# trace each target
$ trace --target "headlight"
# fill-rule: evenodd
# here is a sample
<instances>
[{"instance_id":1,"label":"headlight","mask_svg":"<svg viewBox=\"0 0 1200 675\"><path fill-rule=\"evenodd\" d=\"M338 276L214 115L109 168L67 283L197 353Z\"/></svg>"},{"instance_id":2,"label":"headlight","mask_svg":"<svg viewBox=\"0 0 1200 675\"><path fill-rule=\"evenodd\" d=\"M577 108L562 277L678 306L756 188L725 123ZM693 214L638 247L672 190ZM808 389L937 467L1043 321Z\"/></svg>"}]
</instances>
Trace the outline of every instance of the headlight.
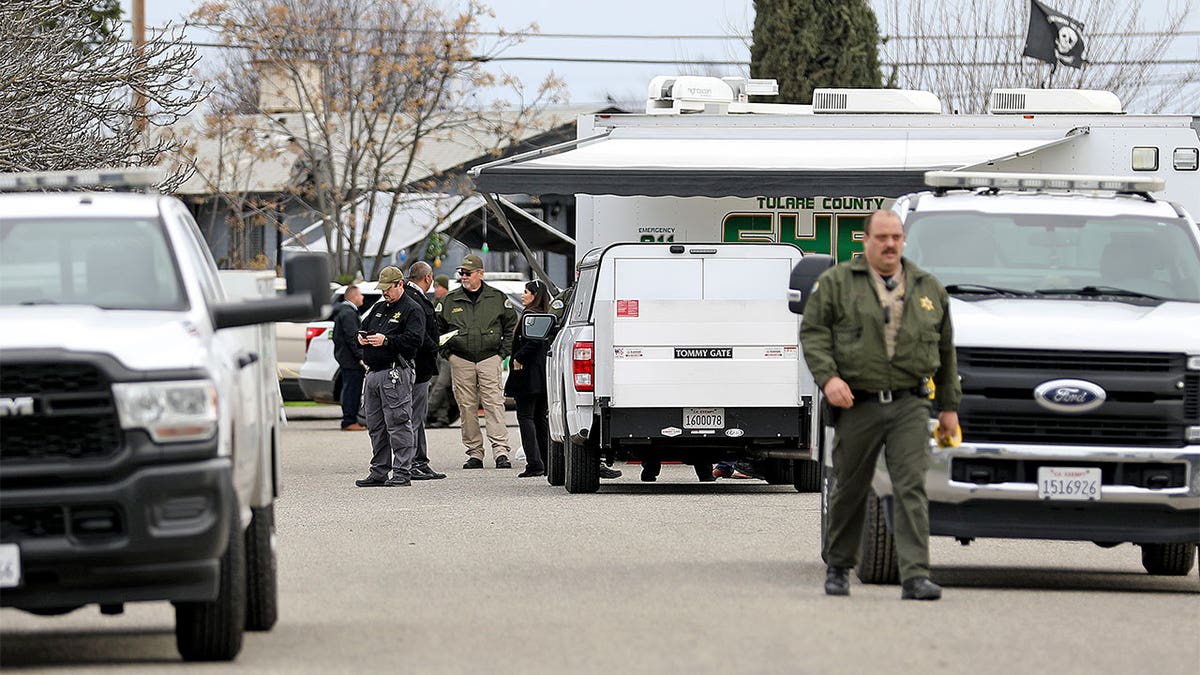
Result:
<instances>
[{"instance_id":1,"label":"headlight","mask_svg":"<svg viewBox=\"0 0 1200 675\"><path fill-rule=\"evenodd\" d=\"M189 381L132 383L114 383L113 390L122 429L146 429L155 442L165 443L204 440L212 437L217 431L217 399L215 386L208 380Z\"/></svg>"}]
</instances>

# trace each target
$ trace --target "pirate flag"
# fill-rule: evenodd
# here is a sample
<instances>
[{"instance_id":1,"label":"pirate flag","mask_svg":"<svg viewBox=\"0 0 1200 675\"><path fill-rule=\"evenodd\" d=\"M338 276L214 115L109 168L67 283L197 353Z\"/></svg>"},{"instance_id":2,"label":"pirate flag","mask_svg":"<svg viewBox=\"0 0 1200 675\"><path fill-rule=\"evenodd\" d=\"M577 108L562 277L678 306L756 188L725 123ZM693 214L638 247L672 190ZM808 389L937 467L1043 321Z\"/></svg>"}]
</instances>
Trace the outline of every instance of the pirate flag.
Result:
<instances>
[{"instance_id":1,"label":"pirate flag","mask_svg":"<svg viewBox=\"0 0 1200 675\"><path fill-rule=\"evenodd\" d=\"M1031 0L1030 15L1027 36L1023 54L1053 64L1059 64L1075 68L1081 68L1083 61L1084 42L1082 36L1083 24L1079 21L1048 8L1037 0Z\"/></svg>"}]
</instances>

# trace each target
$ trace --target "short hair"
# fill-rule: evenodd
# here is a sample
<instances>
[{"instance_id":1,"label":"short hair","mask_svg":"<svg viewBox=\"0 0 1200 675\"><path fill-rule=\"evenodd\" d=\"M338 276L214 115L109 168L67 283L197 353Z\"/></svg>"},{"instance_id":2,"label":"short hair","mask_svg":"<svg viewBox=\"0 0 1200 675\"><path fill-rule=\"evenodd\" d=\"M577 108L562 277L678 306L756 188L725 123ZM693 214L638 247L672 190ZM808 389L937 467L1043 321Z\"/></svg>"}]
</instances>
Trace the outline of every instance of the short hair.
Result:
<instances>
[{"instance_id":1,"label":"short hair","mask_svg":"<svg viewBox=\"0 0 1200 675\"><path fill-rule=\"evenodd\" d=\"M899 214L892 210L886 209L881 209L875 211L868 215L864 222L863 230L866 235L870 235L870 227L874 219L878 216L889 216L894 218L903 225L903 222L900 218Z\"/></svg>"},{"instance_id":2,"label":"short hair","mask_svg":"<svg viewBox=\"0 0 1200 675\"><path fill-rule=\"evenodd\" d=\"M426 261L417 261L410 266L406 276L408 280L413 280L422 279L428 275L432 274L432 268Z\"/></svg>"},{"instance_id":3,"label":"short hair","mask_svg":"<svg viewBox=\"0 0 1200 675\"><path fill-rule=\"evenodd\" d=\"M348 285L343 295L344 298L348 297L352 294L362 294L362 291L356 285L352 284Z\"/></svg>"}]
</instances>

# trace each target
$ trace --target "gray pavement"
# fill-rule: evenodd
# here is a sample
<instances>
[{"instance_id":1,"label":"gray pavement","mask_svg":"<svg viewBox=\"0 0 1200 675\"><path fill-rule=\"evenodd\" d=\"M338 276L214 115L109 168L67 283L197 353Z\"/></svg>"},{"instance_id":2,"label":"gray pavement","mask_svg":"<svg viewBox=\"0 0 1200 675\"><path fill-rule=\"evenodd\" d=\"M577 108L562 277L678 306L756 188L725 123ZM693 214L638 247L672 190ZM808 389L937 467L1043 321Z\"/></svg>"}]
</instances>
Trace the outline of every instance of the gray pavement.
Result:
<instances>
[{"instance_id":1,"label":"gray pavement","mask_svg":"<svg viewBox=\"0 0 1200 675\"><path fill-rule=\"evenodd\" d=\"M401 488L355 489L352 481L365 475L369 454L365 432L340 432L335 418L291 421L284 434L282 498L278 502L281 621L271 633L248 635L236 669L256 673L391 672L448 673L1016 673L1196 673L1200 658L1200 581L1195 568L1185 577L1151 577L1142 572L1138 550L1129 544L1105 550L1088 543L980 541L967 548L945 538L933 541L934 578L946 585L946 597L938 603L900 602L898 587L853 584L851 598L824 597L818 547L819 498L748 480L698 484L689 466L665 466L659 483L641 484L636 465L594 495L569 495L539 479L516 479L521 467L464 471L458 428L430 431L431 459L449 478ZM162 672L176 662L169 605L131 605L122 617L101 617L93 606L56 619L0 610L0 666L49 672ZM229 665L199 665L188 671L226 672Z\"/></svg>"}]
</instances>

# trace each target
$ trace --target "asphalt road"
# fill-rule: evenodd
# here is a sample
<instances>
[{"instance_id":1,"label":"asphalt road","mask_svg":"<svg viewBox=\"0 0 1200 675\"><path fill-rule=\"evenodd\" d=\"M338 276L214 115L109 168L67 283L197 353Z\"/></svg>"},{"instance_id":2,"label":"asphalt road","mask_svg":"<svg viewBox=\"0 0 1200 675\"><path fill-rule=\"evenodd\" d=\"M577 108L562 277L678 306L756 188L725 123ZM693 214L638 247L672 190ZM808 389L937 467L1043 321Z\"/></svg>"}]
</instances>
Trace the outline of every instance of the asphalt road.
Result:
<instances>
[{"instance_id":1,"label":"asphalt road","mask_svg":"<svg viewBox=\"0 0 1200 675\"><path fill-rule=\"evenodd\" d=\"M293 421L285 433L283 496L278 503L281 620L271 633L249 634L235 668L252 673L410 672L417 673L760 673L897 672L926 673L1196 673L1200 666L1200 578L1194 568L1186 577L1150 577L1142 571L1138 549L1129 544L1105 550L1091 544L985 540L964 548L946 538L933 540L934 578L947 588L942 602L900 602L898 587L853 585L851 598L824 597L818 546L819 498L750 480L698 484L689 466L665 466L659 483L642 484L635 465L595 495L569 495L539 479L516 479L519 468L464 471L457 428L431 431L433 464L450 477L402 488L356 489L352 481L364 476L369 452L366 433L341 433L333 420ZM105 618L92 606L63 617L42 618L7 609L0 611L0 666L7 670L91 672L161 672L178 667L169 604L128 605L125 615ZM225 672L230 665L198 665L188 672Z\"/></svg>"}]
</instances>

